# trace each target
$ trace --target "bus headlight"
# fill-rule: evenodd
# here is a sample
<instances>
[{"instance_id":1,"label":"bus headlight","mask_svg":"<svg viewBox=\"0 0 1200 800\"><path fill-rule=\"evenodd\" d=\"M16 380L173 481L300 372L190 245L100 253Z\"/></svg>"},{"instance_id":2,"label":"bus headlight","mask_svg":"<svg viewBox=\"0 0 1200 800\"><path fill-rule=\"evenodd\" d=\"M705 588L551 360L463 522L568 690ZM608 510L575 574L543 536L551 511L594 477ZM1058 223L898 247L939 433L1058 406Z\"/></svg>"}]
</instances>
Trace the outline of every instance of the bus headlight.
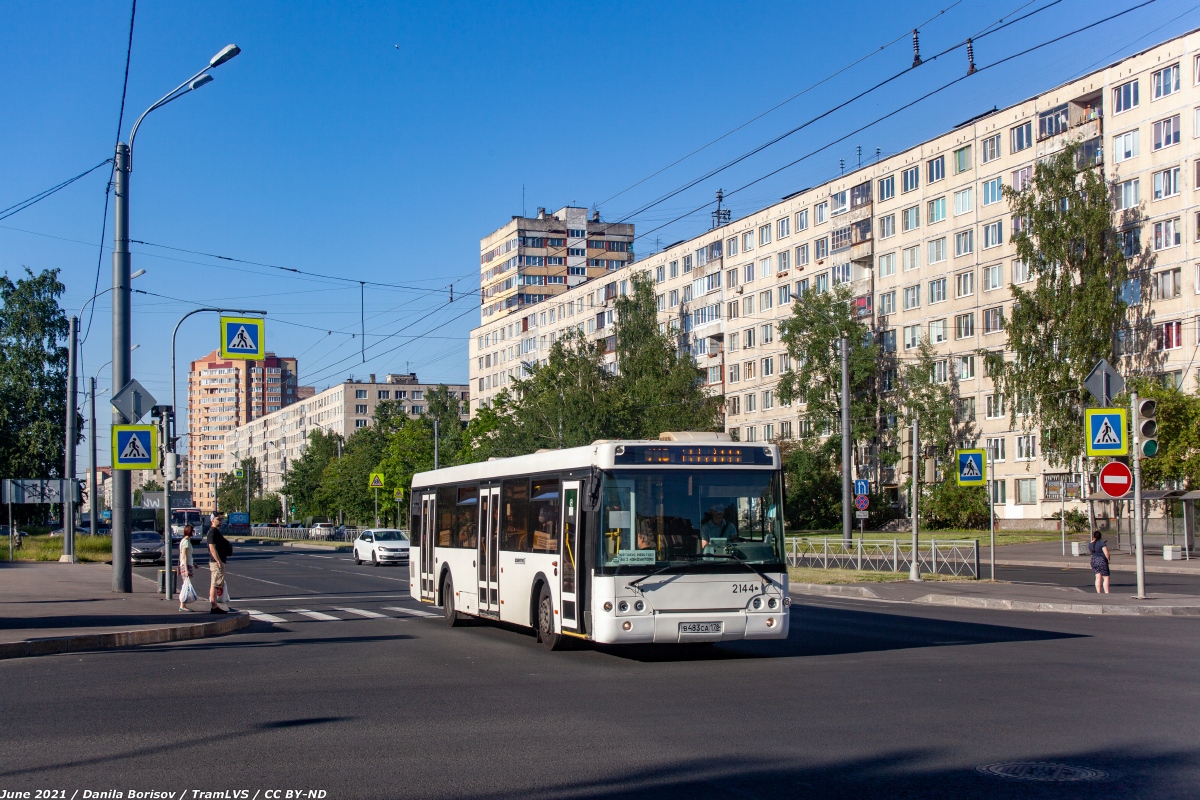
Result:
<instances>
[{"instance_id":1,"label":"bus headlight","mask_svg":"<svg viewBox=\"0 0 1200 800\"><path fill-rule=\"evenodd\" d=\"M635 611L640 612L644 610L645 606L644 602L640 600L635 602L634 607Z\"/></svg>"},{"instance_id":2,"label":"bus headlight","mask_svg":"<svg viewBox=\"0 0 1200 800\"><path fill-rule=\"evenodd\" d=\"M761 598L755 598L752 603L753 608L757 610L762 608L762 602Z\"/></svg>"},{"instance_id":3,"label":"bus headlight","mask_svg":"<svg viewBox=\"0 0 1200 800\"><path fill-rule=\"evenodd\" d=\"M611 601L606 601L603 605L603 610L610 613L613 609L613 605Z\"/></svg>"},{"instance_id":4,"label":"bus headlight","mask_svg":"<svg viewBox=\"0 0 1200 800\"><path fill-rule=\"evenodd\" d=\"M618 603L618 610L622 612L627 612L629 607L628 603L623 600Z\"/></svg>"},{"instance_id":5,"label":"bus headlight","mask_svg":"<svg viewBox=\"0 0 1200 800\"><path fill-rule=\"evenodd\" d=\"M766 621L766 626L769 628L774 627L775 623L775 621L773 617L772 618L768 618Z\"/></svg>"},{"instance_id":6,"label":"bus headlight","mask_svg":"<svg viewBox=\"0 0 1200 800\"><path fill-rule=\"evenodd\" d=\"M632 626L632 623L628 621L625 621L622 626L623 630L627 631L631 630Z\"/></svg>"},{"instance_id":7,"label":"bus headlight","mask_svg":"<svg viewBox=\"0 0 1200 800\"><path fill-rule=\"evenodd\" d=\"M770 598L768 601L768 607L772 609L777 608L778 601L774 598Z\"/></svg>"}]
</instances>

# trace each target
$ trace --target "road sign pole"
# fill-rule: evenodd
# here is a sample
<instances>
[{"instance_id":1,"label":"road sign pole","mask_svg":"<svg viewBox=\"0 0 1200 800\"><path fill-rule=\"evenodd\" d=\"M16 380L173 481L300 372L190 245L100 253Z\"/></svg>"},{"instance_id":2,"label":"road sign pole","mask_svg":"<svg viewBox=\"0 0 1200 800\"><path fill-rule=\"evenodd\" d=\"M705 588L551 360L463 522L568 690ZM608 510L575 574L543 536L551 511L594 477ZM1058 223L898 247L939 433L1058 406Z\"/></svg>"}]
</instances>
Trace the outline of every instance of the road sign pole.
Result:
<instances>
[{"instance_id":1,"label":"road sign pole","mask_svg":"<svg viewBox=\"0 0 1200 800\"><path fill-rule=\"evenodd\" d=\"M70 491L64 493L62 506L63 538L63 552L59 560L63 562L72 563L76 561L74 549L75 519L75 503L74 482L76 470L77 418L77 379L78 317L72 316L69 321L69 348L66 407L64 463L63 480Z\"/></svg>"},{"instance_id":2,"label":"road sign pole","mask_svg":"<svg viewBox=\"0 0 1200 800\"><path fill-rule=\"evenodd\" d=\"M912 526L912 547L910 565L910 581L921 581L918 559L918 500L919 496L918 479L919 428L917 419L914 415L913 423L912 460L912 500L911 504Z\"/></svg>"},{"instance_id":3,"label":"road sign pole","mask_svg":"<svg viewBox=\"0 0 1200 800\"><path fill-rule=\"evenodd\" d=\"M114 163L114 236L112 282L112 397L116 395L131 379L131 258L129 250L129 190L130 150L127 144L117 143ZM112 588L114 592L132 593L131 532L131 476L128 471L114 469L112 475ZM112 421L116 424L132 423L122 412L114 408Z\"/></svg>"},{"instance_id":4,"label":"road sign pole","mask_svg":"<svg viewBox=\"0 0 1200 800\"><path fill-rule=\"evenodd\" d=\"M1134 518L1134 526L1137 585L1137 599L1145 599L1145 569L1143 523L1143 515L1141 497L1141 466L1140 438L1138 427L1138 393L1132 392L1131 397L1133 460Z\"/></svg>"},{"instance_id":5,"label":"road sign pole","mask_svg":"<svg viewBox=\"0 0 1200 800\"><path fill-rule=\"evenodd\" d=\"M171 511L170 492L174 469L174 459L170 457L171 450L170 443L171 430L170 417L172 412L168 411L162 414L160 421L162 430L161 435L163 450L163 477L164 543L164 600L170 601L173 594L171 539Z\"/></svg>"},{"instance_id":6,"label":"road sign pole","mask_svg":"<svg viewBox=\"0 0 1200 800\"><path fill-rule=\"evenodd\" d=\"M990 575L992 582L996 580L995 570L996 566L995 551L995 503L993 467L988 450L984 450L984 461L986 473L988 477L989 495L988 499L989 509L989 544L990 566Z\"/></svg>"},{"instance_id":7,"label":"road sign pole","mask_svg":"<svg viewBox=\"0 0 1200 800\"><path fill-rule=\"evenodd\" d=\"M843 517L843 538L846 545L850 542L852 535L852 528L850 507L851 499L851 482L853 478L851 471L850 391L849 374L849 336L843 335L840 340L841 352L841 409L842 443L842 495ZM914 465L916 460L914 450Z\"/></svg>"},{"instance_id":8,"label":"road sign pole","mask_svg":"<svg viewBox=\"0 0 1200 800\"><path fill-rule=\"evenodd\" d=\"M90 530L93 537L97 535L98 529L97 517L99 512L98 491L98 482L96 428L96 379L92 377L89 384L90 398L89 444L90 450L90 471L89 506Z\"/></svg>"},{"instance_id":9,"label":"road sign pole","mask_svg":"<svg viewBox=\"0 0 1200 800\"><path fill-rule=\"evenodd\" d=\"M375 526L378 528L380 525L379 515L378 500L378 490L377 487L374 491L375 517Z\"/></svg>"}]
</instances>

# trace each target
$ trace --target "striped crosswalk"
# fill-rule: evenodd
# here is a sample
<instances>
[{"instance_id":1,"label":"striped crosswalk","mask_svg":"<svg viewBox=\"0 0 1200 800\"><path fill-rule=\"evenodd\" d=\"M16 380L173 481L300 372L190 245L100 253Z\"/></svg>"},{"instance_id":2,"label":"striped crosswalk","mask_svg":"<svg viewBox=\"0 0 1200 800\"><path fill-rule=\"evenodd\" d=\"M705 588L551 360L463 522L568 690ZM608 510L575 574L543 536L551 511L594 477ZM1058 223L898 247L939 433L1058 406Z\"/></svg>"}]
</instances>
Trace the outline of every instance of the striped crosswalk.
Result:
<instances>
[{"instance_id":1,"label":"striped crosswalk","mask_svg":"<svg viewBox=\"0 0 1200 800\"><path fill-rule=\"evenodd\" d=\"M339 606L320 610L308 608L291 608L281 611L269 612L257 609L246 609L246 613L255 621L277 624L363 620L421 618L438 618L441 614L419 608L396 606L384 606L377 610Z\"/></svg>"}]
</instances>

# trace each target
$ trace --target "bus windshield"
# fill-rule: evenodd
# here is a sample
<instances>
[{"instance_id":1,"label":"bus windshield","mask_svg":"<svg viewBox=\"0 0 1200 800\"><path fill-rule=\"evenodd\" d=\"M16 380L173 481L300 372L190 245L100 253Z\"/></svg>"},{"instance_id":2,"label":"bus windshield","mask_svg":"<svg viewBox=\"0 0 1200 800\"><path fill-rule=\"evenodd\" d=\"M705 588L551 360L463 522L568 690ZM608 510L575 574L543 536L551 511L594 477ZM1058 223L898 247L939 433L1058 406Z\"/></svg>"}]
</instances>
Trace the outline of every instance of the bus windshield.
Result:
<instances>
[{"instance_id":1,"label":"bus windshield","mask_svg":"<svg viewBox=\"0 0 1200 800\"><path fill-rule=\"evenodd\" d=\"M783 564L782 486L777 470L704 470L617 470L605 473L601 491L598 565L602 573L637 572L678 564L715 565L736 569L736 560L756 564Z\"/></svg>"}]
</instances>

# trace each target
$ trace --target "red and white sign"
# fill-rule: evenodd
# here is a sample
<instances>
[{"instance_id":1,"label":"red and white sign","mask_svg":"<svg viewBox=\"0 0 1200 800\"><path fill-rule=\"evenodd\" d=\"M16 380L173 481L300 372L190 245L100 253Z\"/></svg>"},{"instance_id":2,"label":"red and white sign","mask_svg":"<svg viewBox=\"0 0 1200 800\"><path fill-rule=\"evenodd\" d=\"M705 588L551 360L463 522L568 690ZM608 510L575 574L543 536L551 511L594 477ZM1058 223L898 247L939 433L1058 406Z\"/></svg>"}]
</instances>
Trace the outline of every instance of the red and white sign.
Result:
<instances>
[{"instance_id":1,"label":"red and white sign","mask_svg":"<svg viewBox=\"0 0 1200 800\"><path fill-rule=\"evenodd\" d=\"M1129 492L1133 484L1133 477L1129 467L1121 462L1110 462L1101 469L1099 475L1099 486L1103 492L1113 498L1121 498Z\"/></svg>"}]
</instances>

